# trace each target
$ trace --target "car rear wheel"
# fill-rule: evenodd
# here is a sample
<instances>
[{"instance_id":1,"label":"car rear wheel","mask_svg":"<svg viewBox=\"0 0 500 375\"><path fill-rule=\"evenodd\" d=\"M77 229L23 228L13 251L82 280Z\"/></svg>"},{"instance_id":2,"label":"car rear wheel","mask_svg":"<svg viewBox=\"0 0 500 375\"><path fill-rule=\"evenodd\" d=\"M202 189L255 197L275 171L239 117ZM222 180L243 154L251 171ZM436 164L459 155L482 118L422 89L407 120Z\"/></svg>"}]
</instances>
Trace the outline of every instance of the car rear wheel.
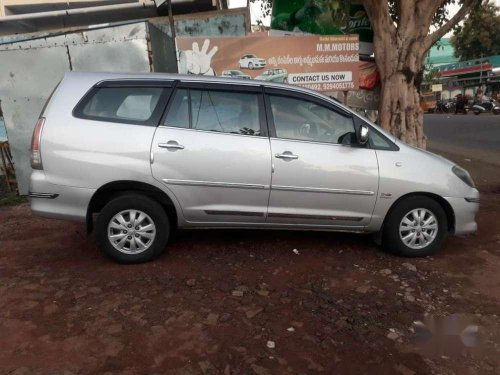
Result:
<instances>
[{"instance_id":1,"label":"car rear wheel","mask_svg":"<svg viewBox=\"0 0 500 375\"><path fill-rule=\"evenodd\" d=\"M138 194L124 194L112 200L103 208L98 217L96 228L97 240L105 254L120 263L140 263L148 261L160 255L165 249L169 237L170 229L168 216L162 206L155 201L145 196Z\"/></svg>"},{"instance_id":2,"label":"car rear wheel","mask_svg":"<svg viewBox=\"0 0 500 375\"><path fill-rule=\"evenodd\" d=\"M390 212L384 224L382 239L382 244L384 248L396 254L408 257L413 257L426 256L434 253L439 250L446 235L447 231L447 218L445 212L439 203L432 199L424 196L413 196L405 199L397 204Z\"/></svg>"}]
</instances>

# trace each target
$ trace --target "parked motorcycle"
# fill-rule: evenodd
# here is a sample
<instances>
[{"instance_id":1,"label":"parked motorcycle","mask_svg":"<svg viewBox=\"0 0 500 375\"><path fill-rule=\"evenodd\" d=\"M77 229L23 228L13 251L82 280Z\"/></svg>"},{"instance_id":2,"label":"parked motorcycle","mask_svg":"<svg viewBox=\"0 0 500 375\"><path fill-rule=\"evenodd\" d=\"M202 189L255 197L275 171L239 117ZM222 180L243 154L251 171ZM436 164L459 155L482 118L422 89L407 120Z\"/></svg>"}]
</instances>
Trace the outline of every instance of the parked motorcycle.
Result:
<instances>
[{"instance_id":1,"label":"parked motorcycle","mask_svg":"<svg viewBox=\"0 0 500 375\"><path fill-rule=\"evenodd\" d=\"M482 113L491 112L496 115L500 115L500 105L495 100L491 99L488 101L484 101L480 103L475 103L472 108L473 114L478 115Z\"/></svg>"},{"instance_id":2,"label":"parked motorcycle","mask_svg":"<svg viewBox=\"0 0 500 375\"><path fill-rule=\"evenodd\" d=\"M468 101L463 95L459 94L455 99L455 108L454 110L455 114L460 113L467 114L469 109L468 102Z\"/></svg>"},{"instance_id":3,"label":"parked motorcycle","mask_svg":"<svg viewBox=\"0 0 500 375\"><path fill-rule=\"evenodd\" d=\"M445 100L439 100L438 102L437 100L435 112L438 113L447 113L454 110L454 106L453 103L444 101Z\"/></svg>"}]
</instances>

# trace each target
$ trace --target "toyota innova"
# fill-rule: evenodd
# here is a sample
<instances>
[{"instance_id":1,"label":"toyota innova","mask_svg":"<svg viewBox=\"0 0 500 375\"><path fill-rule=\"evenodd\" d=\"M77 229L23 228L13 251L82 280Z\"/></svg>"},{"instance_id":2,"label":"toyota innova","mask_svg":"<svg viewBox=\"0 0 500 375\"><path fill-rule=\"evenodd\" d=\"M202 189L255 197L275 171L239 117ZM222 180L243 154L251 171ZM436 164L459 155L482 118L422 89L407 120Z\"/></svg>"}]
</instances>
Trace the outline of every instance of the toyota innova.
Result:
<instances>
[{"instance_id":1,"label":"toyota innova","mask_svg":"<svg viewBox=\"0 0 500 375\"><path fill-rule=\"evenodd\" d=\"M31 209L36 215L86 222L89 232L94 226L99 244L107 255L122 263L146 262L162 253L172 230L178 228L252 228L341 231L373 233L385 249L403 256L424 256L439 250L447 233L464 234L477 231L475 216L479 206L479 193L467 171L444 158L408 145L329 97L300 87L261 81L167 74L68 73L57 87L43 110L34 130L31 151L32 174L30 184Z\"/></svg>"}]
</instances>

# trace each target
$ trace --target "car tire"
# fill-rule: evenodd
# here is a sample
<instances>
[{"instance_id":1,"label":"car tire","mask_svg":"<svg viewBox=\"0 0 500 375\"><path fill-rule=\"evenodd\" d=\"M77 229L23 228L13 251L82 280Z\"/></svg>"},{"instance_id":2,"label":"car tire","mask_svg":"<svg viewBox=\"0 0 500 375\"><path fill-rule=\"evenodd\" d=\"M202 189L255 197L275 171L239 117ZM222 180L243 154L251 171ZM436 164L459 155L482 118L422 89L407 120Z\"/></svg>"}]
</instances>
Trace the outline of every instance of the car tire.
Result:
<instances>
[{"instance_id":1,"label":"car tire","mask_svg":"<svg viewBox=\"0 0 500 375\"><path fill-rule=\"evenodd\" d=\"M439 250L446 235L448 228L447 217L444 210L438 202L428 197L422 196L411 196L397 203L390 211L385 221L382 234L382 245L384 249L398 255L406 257L418 257L427 256L432 254Z\"/></svg>"},{"instance_id":2,"label":"car tire","mask_svg":"<svg viewBox=\"0 0 500 375\"><path fill-rule=\"evenodd\" d=\"M107 203L101 211L96 221L96 237L101 248L105 254L119 263L130 264L147 262L159 256L165 249L170 233L170 223L164 208L157 202L143 195L134 193L126 193L115 198ZM116 238L113 245L112 236ZM134 216L134 223L131 222Z\"/></svg>"},{"instance_id":3,"label":"car tire","mask_svg":"<svg viewBox=\"0 0 500 375\"><path fill-rule=\"evenodd\" d=\"M252 62L249 62L248 64L248 68L252 70L254 69L254 66Z\"/></svg>"}]
</instances>

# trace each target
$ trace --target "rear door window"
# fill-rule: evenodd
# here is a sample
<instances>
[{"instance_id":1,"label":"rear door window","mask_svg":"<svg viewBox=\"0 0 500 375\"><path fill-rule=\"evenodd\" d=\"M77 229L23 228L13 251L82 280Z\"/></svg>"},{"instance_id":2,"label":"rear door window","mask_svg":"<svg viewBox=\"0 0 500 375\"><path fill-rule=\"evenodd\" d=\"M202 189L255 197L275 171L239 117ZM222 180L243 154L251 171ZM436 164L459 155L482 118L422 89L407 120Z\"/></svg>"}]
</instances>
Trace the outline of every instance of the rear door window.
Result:
<instances>
[{"instance_id":1,"label":"rear door window","mask_svg":"<svg viewBox=\"0 0 500 375\"><path fill-rule=\"evenodd\" d=\"M192 119L192 128L194 129L237 134L250 135L260 135L260 129L258 99L257 94L201 90L191 90Z\"/></svg>"},{"instance_id":2,"label":"rear door window","mask_svg":"<svg viewBox=\"0 0 500 375\"><path fill-rule=\"evenodd\" d=\"M259 101L259 94L228 91L193 89L178 89L174 97L170 106L169 111L164 121L164 126L187 128L198 130L245 135L260 135L261 131Z\"/></svg>"},{"instance_id":3,"label":"rear door window","mask_svg":"<svg viewBox=\"0 0 500 375\"><path fill-rule=\"evenodd\" d=\"M133 124L157 125L153 123L153 116L157 111L162 109L158 108L161 96L165 89L161 87L99 87L92 90L77 107L75 110L75 116L78 117L96 120L114 122Z\"/></svg>"},{"instance_id":4,"label":"rear door window","mask_svg":"<svg viewBox=\"0 0 500 375\"><path fill-rule=\"evenodd\" d=\"M190 124L189 115L189 92L186 88L177 90L173 99L168 113L164 121L164 126L183 128L189 128Z\"/></svg>"}]
</instances>

